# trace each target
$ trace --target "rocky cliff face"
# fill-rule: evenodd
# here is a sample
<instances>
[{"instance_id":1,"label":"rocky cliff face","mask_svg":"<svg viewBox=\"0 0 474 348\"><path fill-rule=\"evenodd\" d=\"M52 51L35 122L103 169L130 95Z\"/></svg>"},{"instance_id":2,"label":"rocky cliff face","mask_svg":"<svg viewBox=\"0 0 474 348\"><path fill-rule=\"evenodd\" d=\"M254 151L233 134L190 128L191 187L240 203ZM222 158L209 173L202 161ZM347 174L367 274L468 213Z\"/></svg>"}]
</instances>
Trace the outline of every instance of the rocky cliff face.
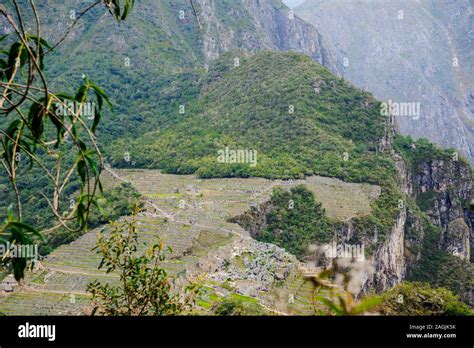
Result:
<instances>
[{"instance_id":1,"label":"rocky cliff face","mask_svg":"<svg viewBox=\"0 0 474 348\"><path fill-rule=\"evenodd\" d=\"M443 232L439 244L440 248L463 259L471 260L471 248L474 241L473 234L473 215L468 206L474 198L474 194L470 169L468 165L460 161L445 159L427 160L416 164L413 170L414 195L420 207L427 215L433 224L441 227Z\"/></svg>"},{"instance_id":2,"label":"rocky cliff face","mask_svg":"<svg viewBox=\"0 0 474 348\"><path fill-rule=\"evenodd\" d=\"M307 0L294 11L305 20L314 25L328 43L343 76L358 86L372 92L378 99L420 104L420 115L402 115L396 119L402 133L420 137L426 137L445 148L455 148L472 161L474 160L474 134L472 125L474 98L472 83L474 74L472 62L472 16L473 10L472 1L466 0L379 1L375 0L357 1Z\"/></svg>"},{"instance_id":3,"label":"rocky cliff face","mask_svg":"<svg viewBox=\"0 0 474 348\"><path fill-rule=\"evenodd\" d=\"M294 51L306 54L322 65L337 73L336 64L321 36L313 26L305 22L298 17L278 0L245 0L230 2L225 2L209 0L199 0L200 7L199 16L203 23L204 30L203 39L203 50L205 58L209 60L217 58L220 53L237 48L245 49L249 51L267 50L280 51Z\"/></svg>"},{"instance_id":4,"label":"rocky cliff face","mask_svg":"<svg viewBox=\"0 0 474 348\"><path fill-rule=\"evenodd\" d=\"M340 245L353 244L355 240L366 247L365 260L341 260L351 270L351 274L358 286L352 288L355 294L363 294L372 291L382 292L390 289L407 278L414 270L423 273L423 268L441 253L452 256L452 260L446 259L446 265L441 265L443 269L429 270L436 272L463 272L463 274L453 274L454 278L459 278L461 284L458 292L467 303L472 301L468 280L474 276L471 272L473 232L473 214L468 204L473 198L471 172L468 164L447 158L443 159L429 158L417 164L411 163L393 151L393 155L398 173L399 190L405 197L399 206L399 212L392 226L383 240L377 235L364 234L364 226L355 218L338 224L334 233L334 241ZM266 202L252 208L244 214L230 219L243 227L253 236L267 226L267 214L273 210L272 205ZM327 267L332 263L330 259L317 257L317 265ZM384 142L385 146L392 146L393 129L389 129L387 138ZM437 286L449 286L442 281L432 279ZM455 265L462 265L455 269L447 269L453 260ZM304 262L314 262L310 257Z\"/></svg>"},{"instance_id":5,"label":"rocky cliff face","mask_svg":"<svg viewBox=\"0 0 474 348\"><path fill-rule=\"evenodd\" d=\"M63 45L65 55L72 50L87 55L94 51L98 55L105 54L112 55L119 54L130 59L134 66L146 65L153 70L155 65L170 66L178 70L215 59L223 52L239 49L250 51L266 50L281 51L294 51L306 54L333 72L337 72L336 64L322 37L315 28L298 17L279 0L243 0L229 1L207 0L194 0L198 21L194 16L189 0L143 0L136 3L133 11L126 22L117 24L101 9L93 10L76 25ZM87 2L83 0L69 1L66 5L62 1L52 0L46 4L38 4L38 9L43 18L48 18L42 25L43 36L50 42L56 42L72 23L72 17L87 6ZM0 34L11 32L4 18L0 18ZM27 16L29 14L27 1L18 1ZM75 65L74 56L69 56L71 66ZM84 40L84 35L87 31L89 39ZM175 55L162 54L167 50ZM139 55L135 50L142 47Z\"/></svg>"}]
</instances>

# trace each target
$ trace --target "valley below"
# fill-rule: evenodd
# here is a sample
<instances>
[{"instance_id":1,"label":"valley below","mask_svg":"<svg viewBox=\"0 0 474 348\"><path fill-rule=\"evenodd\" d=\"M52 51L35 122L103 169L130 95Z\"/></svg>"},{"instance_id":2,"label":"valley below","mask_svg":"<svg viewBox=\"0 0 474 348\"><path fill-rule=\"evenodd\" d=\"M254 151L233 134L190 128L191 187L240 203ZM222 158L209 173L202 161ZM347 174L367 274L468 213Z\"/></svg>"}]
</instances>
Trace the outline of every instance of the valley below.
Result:
<instances>
[{"instance_id":1,"label":"valley below","mask_svg":"<svg viewBox=\"0 0 474 348\"><path fill-rule=\"evenodd\" d=\"M278 186L288 188L304 183L315 195L333 219L344 221L370 212L370 202L380 194L380 188L374 185L345 183L337 179L313 176L303 180L270 180L258 178L200 179L190 175L183 176L163 174L156 170L109 170L104 175L104 186L111 187L126 182L132 184L142 196L145 205L138 217L139 240L145 244L158 235L172 250L163 266L175 279L177 287L196 277L205 276L206 292L198 302L201 313L206 313L220 297L232 296L260 303L272 314L312 314L311 294L312 284L304 278L304 273L315 271L310 264L304 263L277 246L256 241L239 225L227 220L269 200L273 188ZM101 259L94 249L98 233L106 233L107 226L87 233L72 243L60 246L37 264L34 271L29 273L23 285L14 287L14 291L10 293L2 292L0 296L0 311L8 315L83 315L87 313L90 297L86 290L88 284L96 280L113 284L117 283L118 275L97 269Z\"/></svg>"},{"instance_id":2,"label":"valley below","mask_svg":"<svg viewBox=\"0 0 474 348\"><path fill-rule=\"evenodd\" d=\"M0 38L9 44L0 63L15 70L9 83L3 74L4 95L21 117L6 109L1 137L0 220L6 221L0 231L1 243L34 244L40 251L37 261L6 254L0 266L0 314L16 315L328 315L472 315L474 302L474 193L469 122L469 92L458 81L468 81L469 69L463 66L446 68L454 53L464 65L471 51L464 48L463 29L442 24L456 17L466 20L466 14L448 1L449 16L427 16L434 6L409 5L424 20L422 28L432 36L415 35L419 45L442 32L454 42L451 50L445 51L442 40L420 50L407 34L418 30L407 10L395 21L399 2L383 7L385 35L374 35L373 29L379 22L369 7L358 20L358 30L348 35L357 2L334 6L333 2L296 0L285 3L279 0L214 1L210 0L144 0L115 8L115 12L106 11L111 2L98 2L73 21L69 3L52 0L30 10L43 18L44 42L31 35L24 39L37 47L39 79L31 79L33 97L20 98L26 74L15 79L17 58L23 71L36 57L13 38L9 20L0 18ZM389 106L414 106L412 120ZM195 284L199 290L189 310L184 297ZM43 51L47 49L53 51L43 73ZM64 31L64 43L55 50L45 41L59 41ZM44 97L36 82L49 79ZM130 248L136 226L138 246ZM93 289L100 282L103 299ZM87 5L84 0L76 0L77 9ZM58 114L52 105L66 107ZM29 8L29 2L23 0L20 7ZM443 70L440 80L432 77ZM115 252L117 260L106 259Z\"/></svg>"}]
</instances>

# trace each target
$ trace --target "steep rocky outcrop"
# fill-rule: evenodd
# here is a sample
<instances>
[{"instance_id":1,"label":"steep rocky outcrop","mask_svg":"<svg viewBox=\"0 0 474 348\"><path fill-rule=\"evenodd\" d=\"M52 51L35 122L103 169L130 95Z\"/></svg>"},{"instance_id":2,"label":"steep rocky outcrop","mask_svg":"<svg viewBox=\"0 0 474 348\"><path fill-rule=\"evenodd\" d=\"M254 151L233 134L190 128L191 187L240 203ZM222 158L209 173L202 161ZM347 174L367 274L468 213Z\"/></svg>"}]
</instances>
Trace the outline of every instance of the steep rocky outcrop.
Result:
<instances>
[{"instance_id":1,"label":"steep rocky outcrop","mask_svg":"<svg viewBox=\"0 0 474 348\"><path fill-rule=\"evenodd\" d=\"M250 0L235 1L231 3L209 0L199 0L200 10L199 16L204 25L203 45L204 57L208 60L216 59L220 53L237 48L245 49L251 51L264 50L283 51L294 51L303 53L311 57L317 62L337 73L336 65L321 36L314 27L305 22L298 17L278 0L264 0L260 1Z\"/></svg>"},{"instance_id":2,"label":"steep rocky outcrop","mask_svg":"<svg viewBox=\"0 0 474 348\"><path fill-rule=\"evenodd\" d=\"M377 248L370 261L373 265L373 273L367 275L367 280L363 285L363 291L369 291L373 289L380 292L391 288L402 281L405 277L406 273L405 250L404 242L405 236L405 227L407 214L406 209L402 209L394 225L389 233L387 238L379 248Z\"/></svg>"},{"instance_id":3,"label":"steep rocky outcrop","mask_svg":"<svg viewBox=\"0 0 474 348\"><path fill-rule=\"evenodd\" d=\"M135 68L144 66L153 71L183 70L202 65L217 58L223 52L240 49L253 52L261 50L286 51L294 51L306 54L322 65L336 73L338 68L322 37L314 27L301 19L279 0L244 0L232 1L194 0L198 20L194 16L189 0L143 0L136 3L133 11L124 23L115 23L103 9L96 9L90 12L77 23L62 46L61 58L67 58L72 67L81 66L79 59L73 53L80 52L84 55L90 55L93 51L98 56L105 54L114 56L120 55L120 64L126 56L130 59L130 66ZM41 18L49 18L42 25L42 35L49 41L53 43L60 39L72 23L74 16L88 6L85 0L77 0L65 2L53 0L46 4L41 3L37 5ZM0 34L8 33L12 31L4 18L0 18ZM30 15L28 1L18 1L26 16ZM123 64L114 68L124 68ZM99 66L103 70L107 66ZM88 39L84 40L86 34Z\"/></svg>"},{"instance_id":4,"label":"steep rocky outcrop","mask_svg":"<svg viewBox=\"0 0 474 348\"><path fill-rule=\"evenodd\" d=\"M351 269L351 276L357 280L359 288L353 291L359 295L373 291L382 292L392 288L407 278L432 282L434 286L442 286L450 288L461 296L464 301L472 304L472 287L470 283L474 277L472 265L473 215L470 205L473 199L471 170L468 164L461 160L453 160L447 153L442 159L435 154L431 158L427 155L423 161L410 160L395 152L393 141L396 132L389 121L386 136L381 144L392 151L398 174L398 189L404 197L399 206L399 214L381 241L377 233L373 236L364 232L364 227L356 217L335 225L334 240L338 245L361 243L366 247L365 260L352 260L345 263ZM245 213L231 219L246 229L254 237L268 225L267 216L274 208L268 201L252 208ZM331 264L331 259L316 257L318 265L326 267ZM455 281L448 280L446 274L451 274ZM309 262L315 261L310 257L302 261ZM411 150L416 151L416 145L412 145Z\"/></svg>"},{"instance_id":5,"label":"steep rocky outcrop","mask_svg":"<svg viewBox=\"0 0 474 348\"><path fill-rule=\"evenodd\" d=\"M410 1L401 0L381 1L374 0L362 1L307 0L294 11L305 20L315 26L327 42L343 76L358 86L372 92L378 99L405 102L420 103L420 115L408 114L397 117L397 123L402 133L420 137L425 137L445 148L455 148L472 161L474 160L474 135L472 126L473 112L473 95L472 81L474 74L472 62L472 25L473 5L471 0L432 0Z\"/></svg>"},{"instance_id":6,"label":"steep rocky outcrop","mask_svg":"<svg viewBox=\"0 0 474 348\"><path fill-rule=\"evenodd\" d=\"M440 248L469 261L471 256L470 249L473 242L473 214L468 205L474 198L471 169L464 162L447 159L428 159L415 164L413 170L414 196L419 206L427 215L433 224L441 227L443 232L440 242Z\"/></svg>"}]
</instances>

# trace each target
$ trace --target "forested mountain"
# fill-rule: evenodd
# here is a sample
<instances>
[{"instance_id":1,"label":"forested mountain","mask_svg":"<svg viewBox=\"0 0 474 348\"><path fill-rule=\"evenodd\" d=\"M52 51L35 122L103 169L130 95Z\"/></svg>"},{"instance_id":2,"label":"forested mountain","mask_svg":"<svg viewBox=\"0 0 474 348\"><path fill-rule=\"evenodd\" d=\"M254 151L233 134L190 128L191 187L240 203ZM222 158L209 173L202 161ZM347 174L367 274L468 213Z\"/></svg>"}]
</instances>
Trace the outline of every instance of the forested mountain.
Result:
<instances>
[{"instance_id":1,"label":"forested mountain","mask_svg":"<svg viewBox=\"0 0 474 348\"><path fill-rule=\"evenodd\" d=\"M143 0L136 3L133 15L125 22L110 21L107 14L96 7L80 19L68 38L59 48L59 52L53 57L48 57L54 61L47 73L54 81L56 86L65 86L75 90L83 75L89 76L106 90L116 105L115 113L103 118L103 126L99 130L99 141L107 143L112 139L140 134L158 128L161 123L172 120L179 109L196 91L194 84L195 76L205 70L206 65L222 53L234 49L243 49L247 51L270 50L292 50L304 53L335 72L336 66L320 35L314 28L295 16L290 16L289 9L279 0L247 1L219 1L207 0L195 1L198 21L194 16L189 0ZM56 42L90 2L78 0L69 1L49 0L38 3L38 8L47 20L41 25L45 40ZM0 23L0 35L9 27Z\"/></svg>"},{"instance_id":2,"label":"forested mountain","mask_svg":"<svg viewBox=\"0 0 474 348\"><path fill-rule=\"evenodd\" d=\"M473 11L473 1L467 0L379 1L375 0L357 1L307 0L294 9L297 14L315 26L327 42L336 59L338 67L344 77L359 87L371 92L380 100L420 104L420 114L400 115L396 121L403 134L427 138L445 148L454 148L472 162L474 150L473 65L472 41L473 33L472 21Z\"/></svg>"},{"instance_id":3,"label":"forested mountain","mask_svg":"<svg viewBox=\"0 0 474 348\"><path fill-rule=\"evenodd\" d=\"M466 160L423 140L401 136L397 126L410 133L410 126L426 136L439 133L441 119L449 114L456 126L449 127L453 134L432 137L443 145L456 145L469 155L469 135L462 114L466 109L458 94L453 75L443 65L450 53L434 45L429 52L440 60L418 62L424 69L403 65L413 73L406 81L391 71L353 54L348 67L340 62L350 47L363 57L368 50L384 51L386 47L364 41L364 33L353 31L350 35L360 35L360 43L350 37L345 21L351 13L350 1L339 18L341 28L327 46L320 33L330 30L319 15L307 11L332 5L323 1L306 1L297 10L320 29L294 16L280 0L196 0L195 15L188 0L140 0L126 22L113 22L96 8L81 19L61 47L46 58L50 60L46 73L55 87L73 93L84 75L105 88L115 108L103 115L96 137L110 166L109 182L121 182L106 193L109 212L115 220L140 199L147 209L140 217L140 233L164 232L182 253L170 262L181 274L198 270L212 275L213 286L267 300L270 286L281 287L303 262L312 262L313 247L327 242L365 246L365 258L353 276L358 282L354 293L358 296L388 291L406 280L425 282L434 287L445 287L472 305L474 225L472 171ZM56 42L90 2L49 0L39 3L45 40ZM33 170L20 179L29 223L47 224L50 215L38 192L48 189L46 181ZM433 106L432 119L403 120L383 111L382 97L404 100ZM92 237L89 233L60 253L60 275L66 279L74 265L73 255L83 255L80 272L71 288L80 287L91 264L81 245L90 246ZM81 236L62 232L49 238L46 252ZM1 182L2 216L12 198L5 180ZM390 69L416 54L415 50L397 52ZM227 277L239 282L245 273L255 283L229 286ZM406 33L399 23L387 25L386 32ZM360 87L384 86L373 94L351 84L346 77ZM443 87L420 79L424 76L439 77ZM447 35L438 19L432 32ZM66 202L79 188L73 185L66 190ZM324 187L329 189L315 193L303 185ZM108 222L92 215L93 226ZM427 6L407 5L415 11L428 10ZM468 69L455 76L469 81ZM420 81L423 93L411 94ZM363 213L353 213L359 204L364 203ZM7 25L0 21L0 35L6 32ZM368 14L370 20L388 22L387 17L373 18ZM329 214L324 205L344 214ZM384 37L363 26L376 39ZM328 266L331 261L325 258L317 267ZM468 57L470 51L459 52L459 57ZM404 21L412 23L407 9ZM454 105L458 116L448 112ZM410 48L406 41L398 44Z\"/></svg>"},{"instance_id":4,"label":"forested mountain","mask_svg":"<svg viewBox=\"0 0 474 348\"><path fill-rule=\"evenodd\" d=\"M129 166L123 158L124 151L134 155L137 166L167 170L172 173L188 174L196 172L203 177L242 176L256 176L274 178L297 178L314 174L339 177L349 181L379 183L390 176L389 164L384 157L376 155L379 144L385 133L386 117L380 114L380 104L367 93L355 89L306 56L292 53L278 54L267 51L248 57L247 53L237 51L226 54L212 63L208 72L197 82L202 90L198 98L186 104L182 115L177 114L175 123L144 135L135 141L118 140L113 152L112 164L116 166ZM218 166L215 162L218 151L227 147L233 149L246 149L258 152L258 166ZM381 169L370 174L361 171L367 165ZM351 155L350 161L343 157Z\"/></svg>"},{"instance_id":5,"label":"forested mountain","mask_svg":"<svg viewBox=\"0 0 474 348\"><path fill-rule=\"evenodd\" d=\"M42 36L49 42L54 43L67 36L58 48L47 56L48 61L46 75L52 83L51 89L74 94L85 75L103 88L114 105L114 112L105 112L97 133L97 140L103 147L104 156L109 157L107 146L120 139L133 139L140 135L162 128L166 124L174 124L179 117L181 105L188 107L200 92L200 80L212 60L228 50L239 48L249 51L257 51L261 49L301 51L330 69L336 71L332 58L317 31L297 17L290 16L289 10L279 0L251 1L195 1L196 17L188 0L147 0L137 2L132 15L124 23L111 20L108 13L98 5L81 17L82 12L92 4L88 1L69 1L49 0L36 3L41 19ZM51 220L45 216L48 206L37 190L42 189L46 181L38 172L20 179L24 181L23 200L31 210L27 217L30 222L43 226ZM2 16L0 20L0 35L11 34L11 28ZM29 20L34 21L27 1L17 1ZM2 201L1 216L5 216L7 208L14 196ZM7 194L8 186L6 178L2 178L0 189ZM67 191L71 195L79 187L73 184ZM74 27L68 33L68 28L74 23Z\"/></svg>"},{"instance_id":6,"label":"forested mountain","mask_svg":"<svg viewBox=\"0 0 474 348\"><path fill-rule=\"evenodd\" d=\"M427 141L400 137L394 127L394 120L381 115L381 103L367 93L354 87L303 55L292 53L261 52L251 55L240 52L229 52L213 62L199 81L201 92L197 99L190 101L184 113L176 118L176 122L131 141L117 140L111 148L111 162L115 167L160 169L172 174L196 174L202 178L227 177L259 177L287 179L297 179L313 175L340 178L347 182L368 183L381 186L381 194L372 204L372 214L334 225L311 241L322 243L332 238L366 245L372 258L373 271L367 271L365 289L386 290L408 277L447 287L468 299L472 277L471 254L473 217L468 204L472 199L472 176L469 165L461 159L453 158L451 152L438 149ZM242 151L241 157L220 159L220 153ZM131 154L132 160L124 158L123 153ZM239 64L234 64L237 56Z\"/></svg>"}]
</instances>

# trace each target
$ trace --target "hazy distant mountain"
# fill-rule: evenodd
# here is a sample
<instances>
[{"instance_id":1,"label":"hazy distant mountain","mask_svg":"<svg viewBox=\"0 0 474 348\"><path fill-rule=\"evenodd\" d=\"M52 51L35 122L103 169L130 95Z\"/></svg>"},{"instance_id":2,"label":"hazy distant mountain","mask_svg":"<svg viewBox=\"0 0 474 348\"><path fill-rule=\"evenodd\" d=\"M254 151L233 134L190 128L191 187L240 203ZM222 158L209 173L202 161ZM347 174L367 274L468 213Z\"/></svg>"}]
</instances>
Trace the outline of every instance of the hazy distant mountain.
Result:
<instances>
[{"instance_id":1,"label":"hazy distant mountain","mask_svg":"<svg viewBox=\"0 0 474 348\"><path fill-rule=\"evenodd\" d=\"M288 7L293 8L294 8L300 5L306 1L304 0L283 0L283 1Z\"/></svg>"},{"instance_id":2,"label":"hazy distant mountain","mask_svg":"<svg viewBox=\"0 0 474 348\"><path fill-rule=\"evenodd\" d=\"M356 85L372 92L380 99L402 102L420 103L420 115L401 116L396 119L402 132L417 137L425 137L447 148L452 147L460 151L472 161L474 157L474 131L473 40L473 0L423 0L417 1L395 0L388 1L366 0L335 1L331 0L307 0L295 10L297 14L315 26L329 44L339 67L345 77Z\"/></svg>"}]
</instances>

